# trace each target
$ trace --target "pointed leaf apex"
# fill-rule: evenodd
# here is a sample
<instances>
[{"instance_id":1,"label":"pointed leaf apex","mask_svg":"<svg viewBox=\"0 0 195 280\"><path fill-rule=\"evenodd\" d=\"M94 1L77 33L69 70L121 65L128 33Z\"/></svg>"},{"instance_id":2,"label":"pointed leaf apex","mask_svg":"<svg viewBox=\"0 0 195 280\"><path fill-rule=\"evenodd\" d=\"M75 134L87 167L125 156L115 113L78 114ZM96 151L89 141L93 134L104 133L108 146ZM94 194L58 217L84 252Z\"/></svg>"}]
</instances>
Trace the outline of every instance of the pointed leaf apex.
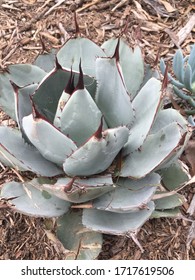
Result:
<instances>
[{"instance_id":1,"label":"pointed leaf apex","mask_svg":"<svg viewBox=\"0 0 195 280\"><path fill-rule=\"evenodd\" d=\"M102 137L103 123L103 115L101 118L100 124L97 130L94 134L93 136L98 139L100 140Z\"/></svg>"},{"instance_id":2,"label":"pointed leaf apex","mask_svg":"<svg viewBox=\"0 0 195 280\"><path fill-rule=\"evenodd\" d=\"M118 40L115 50L114 54L112 58L115 58L118 63L119 59L119 50L120 42L120 38L118 38Z\"/></svg>"},{"instance_id":3,"label":"pointed leaf apex","mask_svg":"<svg viewBox=\"0 0 195 280\"><path fill-rule=\"evenodd\" d=\"M75 27L76 38L79 34L80 36L80 30L77 19L77 15L75 11L74 13L74 17Z\"/></svg>"},{"instance_id":4,"label":"pointed leaf apex","mask_svg":"<svg viewBox=\"0 0 195 280\"><path fill-rule=\"evenodd\" d=\"M72 66L71 69L70 77L65 89L65 92L71 95L73 92L75 88L74 85L74 75L72 71Z\"/></svg>"},{"instance_id":5,"label":"pointed leaf apex","mask_svg":"<svg viewBox=\"0 0 195 280\"><path fill-rule=\"evenodd\" d=\"M83 73L81 65L81 61L80 59L79 68L79 73L80 71L79 75L78 84L77 82L76 90L79 90L80 88L80 90L84 89L84 86Z\"/></svg>"},{"instance_id":6,"label":"pointed leaf apex","mask_svg":"<svg viewBox=\"0 0 195 280\"><path fill-rule=\"evenodd\" d=\"M57 55L55 58L55 66L56 70L62 69L62 67L60 63L58 61Z\"/></svg>"},{"instance_id":7,"label":"pointed leaf apex","mask_svg":"<svg viewBox=\"0 0 195 280\"><path fill-rule=\"evenodd\" d=\"M18 90L22 87L20 87L14 83L14 82L10 80L10 82L12 86L15 93L18 94Z\"/></svg>"},{"instance_id":8,"label":"pointed leaf apex","mask_svg":"<svg viewBox=\"0 0 195 280\"><path fill-rule=\"evenodd\" d=\"M168 66L169 68L168 61L167 63L164 74L164 78L162 84L162 92L167 88L168 82Z\"/></svg>"},{"instance_id":9,"label":"pointed leaf apex","mask_svg":"<svg viewBox=\"0 0 195 280\"><path fill-rule=\"evenodd\" d=\"M64 192L66 193L70 191L71 191L73 184L76 178L74 178L76 177L72 178L70 182L64 186Z\"/></svg>"}]
</instances>

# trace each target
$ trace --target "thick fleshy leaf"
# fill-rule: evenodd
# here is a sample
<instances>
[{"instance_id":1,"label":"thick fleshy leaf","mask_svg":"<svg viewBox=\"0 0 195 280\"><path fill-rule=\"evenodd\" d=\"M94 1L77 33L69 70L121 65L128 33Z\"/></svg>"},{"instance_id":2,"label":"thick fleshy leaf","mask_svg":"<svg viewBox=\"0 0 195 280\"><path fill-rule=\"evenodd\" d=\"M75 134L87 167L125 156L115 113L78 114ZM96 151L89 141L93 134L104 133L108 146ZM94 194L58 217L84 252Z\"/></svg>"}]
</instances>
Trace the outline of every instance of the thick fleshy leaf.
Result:
<instances>
[{"instance_id":1,"label":"thick fleshy leaf","mask_svg":"<svg viewBox=\"0 0 195 280\"><path fill-rule=\"evenodd\" d=\"M157 113L157 111L160 105L161 97L161 82L154 78L151 78L140 91L134 99L132 103L132 105L135 111L135 121L132 127L131 127L129 136L128 141L125 146L123 152L124 155L127 155L140 147L143 143L147 136L154 121L154 119Z\"/></svg>"},{"instance_id":2,"label":"thick fleshy leaf","mask_svg":"<svg viewBox=\"0 0 195 280\"><path fill-rule=\"evenodd\" d=\"M95 69L95 61L97 57L101 57L105 56L105 54L103 50L97 45L90 40L86 38L82 38L81 37L77 38L72 38L68 40L65 44L59 51L57 54L57 58L59 62L62 66L66 68L71 69L74 71L79 71L79 66L80 60L82 63L82 68L84 73L93 77L95 77L96 74Z\"/></svg>"},{"instance_id":3,"label":"thick fleshy leaf","mask_svg":"<svg viewBox=\"0 0 195 280\"><path fill-rule=\"evenodd\" d=\"M34 64L45 71L46 72L50 72L55 66L56 50L54 49L52 49L50 53L47 53L38 55L38 56L35 61Z\"/></svg>"},{"instance_id":4,"label":"thick fleshy leaf","mask_svg":"<svg viewBox=\"0 0 195 280\"><path fill-rule=\"evenodd\" d=\"M8 73L7 75L9 79L17 85L17 86L22 87L35 83L39 83L46 75L46 72L35 65L27 64L16 64L14 65L10 65L8 68Z\"/></svg>"},{"instance_id":5,"label":"thick fleshy leaf","mask_svg":"<svg viewBox=\"0 0 195 280\"><path fill-rule=\"evenodd\" d=\"M70 204L69 202L66 202L56 197L51 195L45 191L34 187L35 184L37 186L39 183L36 178L31 181L25 183L11 182L4 184L1 190L1 197L7 199L9 204L13 205L13 208L22 213L34 216L49 217L54 217L61 216L69 210Z\"/></svg>"},{"instance_id":6,"label":"thick fleshy leaf","mask_svg":"<svg viewBox=\"0 0 195 280\"><path fill-rule=\"evenodd\" d=\"M171 123L174 122L178 123L181 128L181 130L184 134L187 130L187 127L188 123L184 117L176 110L171 108L168 109L160 110L157 115L155 119L155 121L150 131L151 134L157 133L159 130Z\"/></svg>"},{"instance_id":7,"label":"thick fleshy leaf","mask_svg":"<svg viewBox=\"0 0 195 280\"><path fill-rule=\"evenodd\" d=\"M100 173L105 170L110 166L114 159L126 142L128 137L129 130L125 127L120 127L113 129L109 129L103 132L97 131L100 135L95 134L82 146L77 150L69 157L65 161L63 166L65 173L71 176L87 176Z\"/></svg>"},{"instance_id":8,"label":"thick fleshy leaf","mask_svg":"<svg viewBox=\"0 0 195 280\"><path fill-rule=\"evenodd\" d=\"M137 211L141 209L147 208L147 204L151 199L156 189L160 184L161 177L157 174L152 173L154 174L150 174L144 178L136 181L126 178L120 178L115 185L119 187L118 188L96 199L92 203L92 207L96 209L103 210L120 213L128 213Z\"/></svg>"},{"instance_id":9,"label":"thick fleshy leaf","mask_svg":"<svg viewBox=\"0 0 195 280\"><path fill-rule=\"evenodd\" d=\"M65 87L68 82L70 73L68 71L64 70L59 65L54 69L43 79L38 88L33 96L33 100L35 104L36 108L39 113L43 115L51 122L53 122L55 115L58 102L63 91Z\"/></svg>"},{"instance_id":10,"label":"thick fleshy leaf","mask_svg":"<svg viewBox=\"0 0 195 280\"><path fill-rule=\"evenodd\" d=\"M59 165L62 165L66 157L73 153L77 148L77 147L72 140L63 134L51 124L47 121L43 119L39 118L33 118L32 114L23 118L23 127L25 132L27 136L31 142L40 152L46 159L55 163Z\"/></svg>"},{"instance_id":11,"label":"thick fleshy leaf","mask_svg":"<svg viewBox=\"0 0 195 280\"><path fill-rule=\"evenodd\" d=\"M189 65L190 65L193 72L195 71L195 44L194 44L191 49L188 61Z\"/></svg>"},{"instance_id":12,"label":"thick fleshy leaf","mask_svg":"<svg viewBox=\"0 0 195 280\"><path fill-rule=\"evenodd\" d=\"M70 71L66 69L63 69L58 62L55 69L54 69L43 79L38 88L33 96L33 100L35 104L37 111L44 116L52 123L53 123L60 98L65 88L68 83L70 76ZM96 87L96 83L94 79L89 77L89 76L84 75L83 80L84 78L84 84L87 89L93 97L95 95ZM77 83L79 77L79 73L74 73L75 77L75 83Z\"/></svg>"},{"instance_id":13,"label":"thick fleshy leaf","mask_svg":"<svg viewBox=\"0 0 195 280\"><path fill-rule=\"evenodd\" d=\"M102 234L88 230L82 224L82 211L72 211L60 217L57 221L57 236L64 246L64 247L70 251L67 254L66 259L71 260L71 259L76 260L74 259L81 260L90 260L94 259L98 256L101 251L103 239Z\"/></svg>"},{"instance_id":14,"label":"thick fleshy leaf","mask_svg":"<svg viewBox=\"0 0 195 280\"><path fill-rule=\"evenodd\" d=\"M103 233L109 234L120 235L127 235L138 230L149 218L154 210L154 204L155 203L151 202L147 205L147 209L137 211L137 212L126 213L120 214L122 213L114 213L107 211L91 209L84 209L83 212L83 216L82 221L85 226L90 229L96 231Z\"/></svg>"},{"instance_id":15,"label":"thick fleshy leaf","mask_svg":"<svg viewBox=\"0 0 195 280\"><path fill-rule=\"evenodd\" d=\"M97 129L99 126L102 114L89 93L86 89L78 89L72 94L61 113L61 125L60 129L64 134L69 136L76 144L78 146L80 146L86 142Z\"/></svg>"},{"instance_id":16,"label":"thick fleshy leaf","mask_svg":"<svg viewBox=\"0 0 195 280\"><path fill-rule=\"evenodd\" d=\"M122 125L128 125L129 127L133 124L134 120L134 113L130 99L130 97L127 92L123 81L122 74L119 69L120 67L115 57L111 58L96 58L96 70L97 86L97 90L95 99L98 106L100 108L109 127L114 127Z\"/></svg>"},{"instance_id":17,"label":"thick fleshy leaf","mask_svg":"<svg viewBox=\"0 0 195 280\"><path fill-rule=\"evenodd\" d=\"M31 171L40 175L50 177L57 175L62 174L62 170L60 169L52 163L46 160L39 152L36 148L25 143L19 131L6 127L0 127L0 158L1 162L8 166L14 167L24 171L25 170Z\"/></svg>"},{"instance_id":18,"label":"thick fleshy leaf","mask_svg":"<svg viewBox=\"0 0 195 280\"><path fill-rule=\"evenodd\" d=\"M192 91L192 70L190 65L188 63L185 69L184 76L184 82L186 89L189 89L187 90Z\"/></svg>"},{"instance_id":19,"label":"thick fleshy leaf","mask_svg":"<svg viewBox=\"0 0 195 280\"><path fill-rule=\"evenodd\" d=\"M188 127L188 131L182 134L179 145L176 148L167 159L166 159L154 170L156 171L160 170L164 168L167 168L177 161L181 156L184 151L189 140L192 134L191 128ZM181 130L182 133L182 127L178 124Z\"/></svg>"},{"instance_id":20,"label":"thick fleshy leaf","mask_svg":"<svg viewBox=\"0 0 195 280\"><path fill-rule=\"evenodd\" d=\"M41 187L50 193L62 199L76 203L80 203L88 201L100 196L106 193L107 192L114 190L116 187L113 183L111 175L103 175L105 176L100 176L92 177L84 179L76 178L59 178L55 184L53 185L49 184L45 184Z\"/></svg>"},{"instance_id":21,"label":"thick fleshy leaf","mask_svg":"<svg viewBox=\"0 0 195 280\"><path fill-rule=\"evenodd\" d=\"M133 152L125 158L122 165L120 176L124 177L129 176L127 177L139 178L143 177L152 171L171 155L179 145L182 136L181 133L180 128L178 124L174 122L158 131L156 134L149 135L143 144L140 149Z\"/></svg>"},{"instance_id":22,"label":"thick fleshy leaf","mask_svg":"<svg viewBox=\"0 0 195 280\"><path fill-rule=\"evenodd\" d=\"M173 67L174 73L177 79L182 83L184 82L184 60L183 55L181 50L179 49L174 56L173 61Z\"/></svg>"},{"instance_id":23,"label":"thick fleshy leaf","mask_svg":"<svg viewBox=\"0 0 195 280\"><path fill-rule=\"evenodd\" d=\"M119 53L119 60L127 89L132 98L136 95L143 81L144 77L144 62L142 54L140 49L137 45L133 51L129 46L128 46L126 42L121 39L120 38ZM116 46L118 42L118 40L119 39L113 38L103 43L102 48L108 56L112 57L114 54Z\"/></svg>"},{"instance_id":24,"label":"thick fleshy leaf","mask_svg":"<svg viewBox=\"0 0 195 280\"><path fill-rule=\"evenodd\" d=\"M173 209L180 206L184 203L184 197L181 195L176 193L176 194L171 195L163 197L159 199L154 200L155 205L155 209L158 210L170 209L173 208ZM157 194L158 196L158 193ZM163 193L162 194L163 196Z\"/></svg>"},{"instance_id":25,"label":"thick fleshy leaf","mask_svg":"<svg viewBox=\"0 0 195 280\"><path fill-rule=\"evenodd\" d=\"M162 176L162 182L165 188L169 190L173 190L179 187L183 184L187 182L190 178L190 176L188 168L184 163L178 160L170 165L169 167L161 169L157 172Z\"/></svg>"},{"instance_id":26,"label":"thick fleshy leaf","mask_svg":"<svg viewBox=\"0 0 195 280\"><path fill-rule=\"evenodd\" d=\"M8 78L5 74L0 74L0 108L8 115L14 120L16 120L15 107L15 96L13 88Z\"/></svg>"},{"instance_id":27,"label":"thick fleshy leaf","mask_svg":"<svg viewBox=\"0 0 195 280\"><path fill-rule=\"evenodd\" d=\"M177 207L173 209L161 210L163 211L157 210L156 210L152 213L151 218L172 218L181 217L181 213L179 207Z\"/></svg>"},{"instance_id":28,"label":"thick fleshy leaf","mask_svg":"<svg viewBox=\"0 0 195 280\"><path fill-rule=\"evenodd\" d=\"M39 84L34 84L27 86L19 89L19 88L16 87L16 85L14 86L16 102L16 112L17 122L20 130L25 141L29 144L31 144L31 143L25 133L23 127L22 123L23 117L27 116L32 113L32 105L30 97L34 92L36 89L38 85Z\"/></svg>"}]
</instances>

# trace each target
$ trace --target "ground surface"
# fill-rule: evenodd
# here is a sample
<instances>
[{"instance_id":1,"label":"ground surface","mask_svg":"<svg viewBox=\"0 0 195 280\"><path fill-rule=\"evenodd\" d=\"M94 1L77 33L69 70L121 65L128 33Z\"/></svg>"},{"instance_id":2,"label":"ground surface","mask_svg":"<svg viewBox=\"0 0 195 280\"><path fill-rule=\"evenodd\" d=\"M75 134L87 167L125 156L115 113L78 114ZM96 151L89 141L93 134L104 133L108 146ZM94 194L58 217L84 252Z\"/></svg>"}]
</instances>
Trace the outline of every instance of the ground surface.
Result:
<instances>
[{"instance_id":1,"label":"ground surface","mask_svg":"<svg viewBox=\"0 0 195 280\"><path fill-rule=\"evenodd\" d=\"M82 33L100 44L106 39L114 35L118 36L123 29L125 38L132 47L137 43L141 46L147 62L154 65L158 51L167 60L171 59L179 44L184 52L189 54L189 45L195 42L194 29L187 30L182 28L190 21L195 9L194 1L161 1L153 0L121 1L117 0L105 1L87 1L77 0L73 1L31 0L23 0L21 1L0 1L0 65L3 69L9 64L13 63L32 62L38 54L42 51L43 47L47 50L60 47L68 37L73 35L75 30L74 17L74 11L77 10L77 19ZM104 243L103 250L98 259L195 259L195 238L193 234L189 235L192 223L184 219L165 219L151 220L146 223L137 235L138 240L143 248L143 253L131 239L120 237L104 236ZM61 245L54 237L55 229L55 220L49 220L30 218L12 211L1 200L0 205L0 259L64 259L65 255ZM30 174L22 174L0 165L0 185L13 179L20 181ZM187 201L181 209L184 217L192 219L187 213L195 189L191 186L184 193ZM1 111L0 116L0 122L4 124L12 124Z\"/></svg>"}]
</instances>

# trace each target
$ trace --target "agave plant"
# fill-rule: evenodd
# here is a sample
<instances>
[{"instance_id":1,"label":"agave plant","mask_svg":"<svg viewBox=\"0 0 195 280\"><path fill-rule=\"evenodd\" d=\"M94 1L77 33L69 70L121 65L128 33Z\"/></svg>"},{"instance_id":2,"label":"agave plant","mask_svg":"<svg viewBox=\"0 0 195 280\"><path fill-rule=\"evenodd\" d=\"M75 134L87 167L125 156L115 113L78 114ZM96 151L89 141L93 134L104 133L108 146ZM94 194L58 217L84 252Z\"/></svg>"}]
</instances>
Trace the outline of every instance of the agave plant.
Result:
<instances>
[{"instance_id":1,"label":"agave plant","mask_svg":"<svg viewBox=\"0 0 195 280\"><path fill-rule=\"evenodd\" d=\"M173 71L176 78L175 80L169 73L168 76L170 80L173 85L174 93L180 98L187 101L192 108L192 110L185 110L187 114L194 114L195 110L195 44L191 47L191 51L188 56L184 57L182 52L181 49L178 49L175 54L173 60ZM160 66L162 73L165 74L165 63L163 59L161 59Z\"/></svg>"},{"instance_id":2,"label":"agave plant","mask_svg":"<svg viewBox=\"0 0 195 280\"><path fill-rule=\"evenodd\" d=\"M69 252L66 258L93 259L101 252L102 233L129 236L137 231L150 217L173 216L177 215L184 198L175 191L189 177L185 166L179 158L191 134L186 120L174 109L163 109L162 104L163 95L161 83L150 68L145 66L141 50L137 46L133 51L123 40L110 39L100 47L88 39L79 37L69 39L56 55L52 53L38 56L34 65L26 64L10 65L6 71L0 75L0 100L1 108L18 123L17 128L0 126L0 159L2 164L16 168L22 171L30 171L36 174L33 180L25 182L9 182L2 184L1 197L7 199L13 209L29 215L48 217L57 217L57 235Z\"/></svg>"}]
</instances>

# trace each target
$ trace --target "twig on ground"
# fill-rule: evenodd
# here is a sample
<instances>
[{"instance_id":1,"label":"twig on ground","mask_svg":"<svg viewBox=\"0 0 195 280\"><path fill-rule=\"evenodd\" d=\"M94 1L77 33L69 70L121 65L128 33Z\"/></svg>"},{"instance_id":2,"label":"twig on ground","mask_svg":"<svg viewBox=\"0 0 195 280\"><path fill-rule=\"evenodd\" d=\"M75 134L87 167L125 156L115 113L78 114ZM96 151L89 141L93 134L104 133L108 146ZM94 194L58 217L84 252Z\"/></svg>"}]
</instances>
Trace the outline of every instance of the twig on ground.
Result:
<instances>
[{"instance_id":1,"label":"twig on ground","mask_svg":"<svg viewBox=\"0 0 195 280\"><path fill-rule=\"evenodd\" d=\"M91 3L89 3L82 7L76 10L77 13L82 11L98 3L99 2L103 1L101 0L96 0L92 1Z\"/></svg>"},{"instance_id":2,"label":"twig on ground","mask_svg":"<svg viewBox=\"0 0 195 280\"><path fill-rule=\"evenodd\" d=\"M64 2L67 0L59 0L56 4L49 9L45 14L46 15L50 14L55 8L59 6Z\"/></svg>"},{"instance_id":3,"label":"twig on ground","mask_svg":"<svg viewBox=\"0 0 195 280\"><path fill-rule=\"evenodd\" d=\"M122 0L110 11L114 12L115 10L124 6L126 2L130 1L128 0Z\"/></svg>"},{"instance_id":4,"label":"twig on ground","mask_svg":"<svg viewBox=\"0 0 195 280\"><path fill-rule=\"evenodd\" d=\"M58 26L61 33L62 35L63 33L63 38L61 38L62 44L63 44L71 37L65 29L62 23L60 21L58 25Z\"/></svg>"},{"instance_id":5,"label":"twig on ground","mask_svg":"<svg viewBox=\"0 0 195 280\"><path fill-rule=\"evenodd\" d=\"M185 26L177 33L178 40L178 44L179 46L184 42L186 38L190 33L194 27L195 25L195 14L193 14L189 19Z\"/></svg>"}]
</instances>

